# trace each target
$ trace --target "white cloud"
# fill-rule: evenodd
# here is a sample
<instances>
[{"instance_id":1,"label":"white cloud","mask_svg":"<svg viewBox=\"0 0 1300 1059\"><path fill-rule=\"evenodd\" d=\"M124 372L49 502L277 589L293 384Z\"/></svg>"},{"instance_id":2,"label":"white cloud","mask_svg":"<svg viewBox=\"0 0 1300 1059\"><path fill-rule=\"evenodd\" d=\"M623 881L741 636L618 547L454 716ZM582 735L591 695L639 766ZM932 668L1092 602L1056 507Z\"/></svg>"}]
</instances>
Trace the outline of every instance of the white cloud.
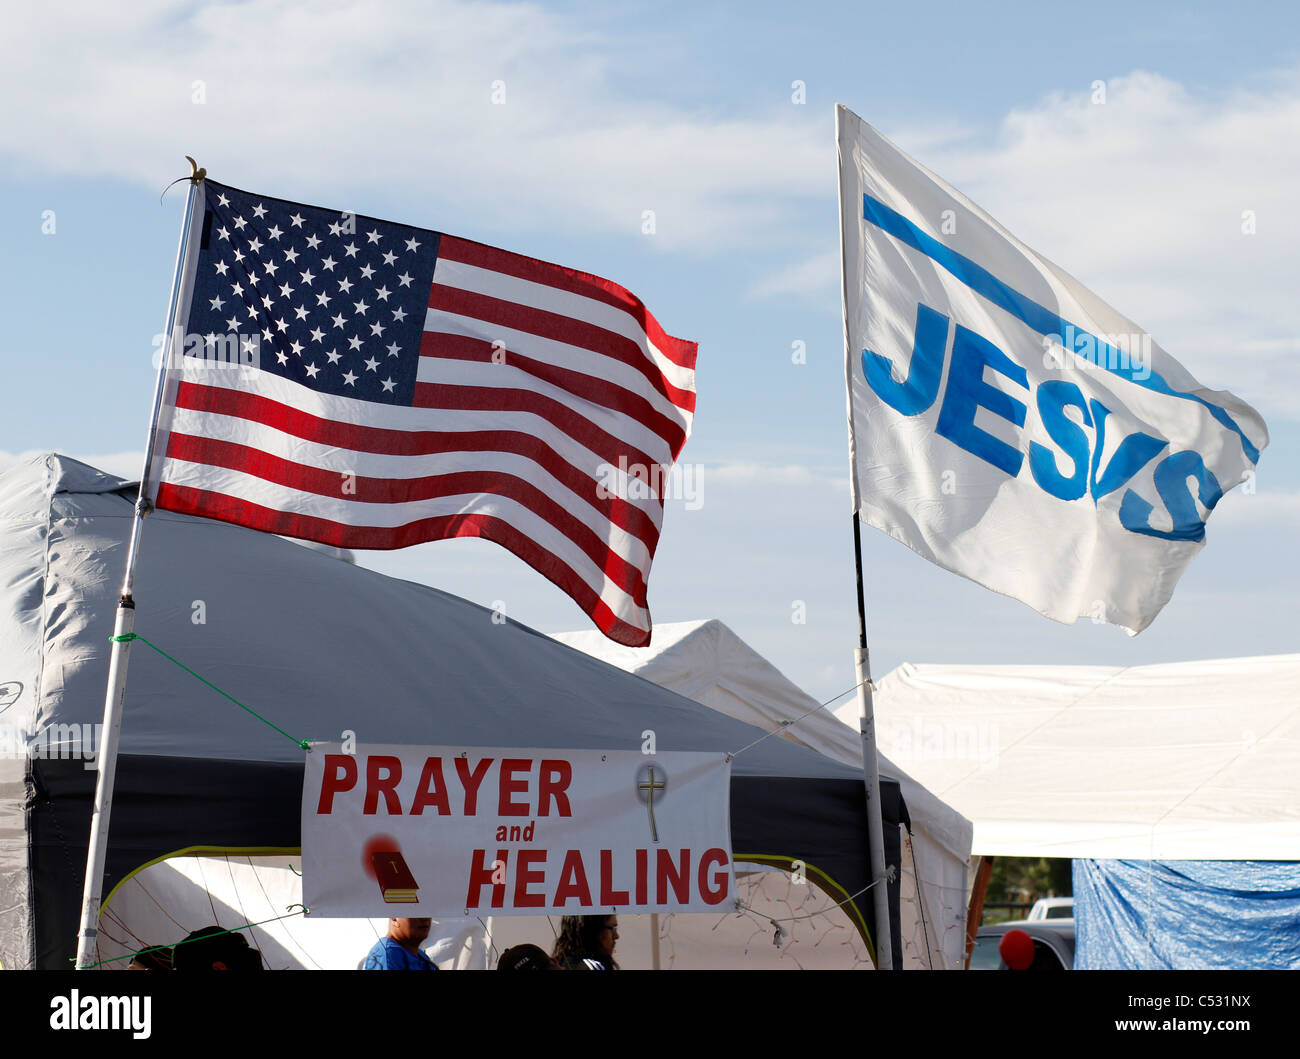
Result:
<instances>
[{"instance_id":1,"label":"white cloud","mask_svg":"<svg viewBox=\"0 0 1300 1059\"><path fill-rule=\"evenodd\" d=\"M1300 302L1295 297L1295 247L1300 239L1300 215L1294 208L1294 175L1300 169L1300 70L1276 74L1265 89L1238 90L1221 99L1206 99L1161 76L1140 71L1110 80L1104 105L1093 104L1090 91L1052 97L1006 115L994 144L973 145L969 137L934 149L923 160L1033 247L1066 269L1143 327L1205 384L1231 389L1266 410L1300 417L1300 363L1293 354L1300 336ZM1253 210L1255 234L1243 233L1249 214Z\"/></svg>"},{"instance_id":2,"label":"white cloud","mask_svg":"<svg viewBox=\"0 0 1300 1059\"><path fill-rule=\"evenodd\" d=\"M343 187L366 201L393 193L419 196L420 214L402 219L471 236L484 225L515 230L559 224L641 235L644 210L655 213L654 246L712 247L751 242L788 214L789 198L833 188L824 125L796 114L738 119L698 116L650 102L629 100L613 87L613 58L633 42L596 39L579 21L531 3L472 3L465 0L329 3L306 8L292 0L246 0L233 4L156 1L111 9L98 5L43 5L8 12L0 50L0 94L29 104L8 106L0 152L38 170L119 176L156 187L185 169L180 155L190 152L219 180L366 212L365 202L333 202ZM503 85L505 103L492 103L495 82ZM766 163L751 164L760 143Z\"/></svg>"},{"instance_id":3,"label":"white cloud","mask_svg":"<svg viewBox=\"0 0 1300 1059\"><path fill-rule=\"evenodd\" d=\"M754 285L748 295L753 301L779 296L793 296L809 298L820 301L838 302L841 286L839 250L832 250L800 261Z\"/></svg>"}]
</instances>

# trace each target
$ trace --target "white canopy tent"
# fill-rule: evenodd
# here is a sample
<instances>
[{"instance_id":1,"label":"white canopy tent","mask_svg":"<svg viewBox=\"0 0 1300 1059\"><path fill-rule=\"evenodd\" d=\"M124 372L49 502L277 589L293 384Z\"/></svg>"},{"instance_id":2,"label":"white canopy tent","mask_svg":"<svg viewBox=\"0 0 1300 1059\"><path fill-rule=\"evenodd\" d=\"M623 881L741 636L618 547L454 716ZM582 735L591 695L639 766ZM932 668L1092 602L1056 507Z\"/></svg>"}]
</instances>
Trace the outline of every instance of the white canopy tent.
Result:
<instances>
[{"instance_id":1,"label":"white canopy tent","mask_svg":"<svg viewBox=\"0 0 1300 1059\"><path fill-rule=\"evenodd\" d=\"M973 852L984 855L1153 860L1296 860L1300 849L1300 654L1128 667L902 665L882 680L874 701L881 749L974 823ZM855 719L850 705L836 712L845 722Z\"/></svg>"},{"instance_id":2,"label":"white canopy tent","mask_svg":"<svg viewBox=\"0 0 1300 1059\"><path fill-rule=\"evenodd\" d=\"M861 754L856 699L851 700L837 719L719 620L656 624L649 648L632 648L619 645L592 631L555 634L558 640L748 724L771 732L796 719L779 737L811 748L842 763L861 768ZM969 820L883 756L880 774L898 780L912 820L910 840L904 835L901 906L904 968L960 968L964 962L964 939L972 829Z\"/></svg>"}]
</instances>

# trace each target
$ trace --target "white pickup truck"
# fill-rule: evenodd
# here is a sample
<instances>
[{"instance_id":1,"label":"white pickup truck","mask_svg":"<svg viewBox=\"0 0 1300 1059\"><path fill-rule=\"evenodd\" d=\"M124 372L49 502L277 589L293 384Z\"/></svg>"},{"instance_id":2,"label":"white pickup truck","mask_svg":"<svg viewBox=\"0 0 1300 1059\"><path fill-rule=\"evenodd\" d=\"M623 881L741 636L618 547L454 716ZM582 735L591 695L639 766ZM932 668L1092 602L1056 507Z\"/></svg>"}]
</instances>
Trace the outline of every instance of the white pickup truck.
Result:
<instances>
[{"instance_id":1,"label":"white pickup truck","mask_svg":"<svg viewBox=\"0 0 1300 1059\"><path fill-rule=\"evenodd\" d=\"M1052 897L1039 899L1034 903L1027 917L1028 921L1035 921L1051 919L1066 919L1073 918L1074 912L1074 906L1073 897Z\"/></svg>"}]
</instances>

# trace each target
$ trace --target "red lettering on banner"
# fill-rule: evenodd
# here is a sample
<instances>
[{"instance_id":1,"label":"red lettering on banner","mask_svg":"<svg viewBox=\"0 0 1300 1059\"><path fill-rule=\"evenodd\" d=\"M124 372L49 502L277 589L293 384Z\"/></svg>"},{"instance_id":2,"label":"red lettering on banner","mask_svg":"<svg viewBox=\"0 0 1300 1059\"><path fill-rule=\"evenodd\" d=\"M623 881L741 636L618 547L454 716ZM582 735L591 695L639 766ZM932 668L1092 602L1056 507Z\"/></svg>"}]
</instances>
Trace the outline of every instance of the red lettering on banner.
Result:
<instances>
[{"instance_id":1,"label":"red lettering on banner","mask_svg":"<svg viewBox=\"0 0 1300 1059\"><path fill-rule=\"evenodd\" d=\"M528 788L528 779L514 779L516 773L530 771L532 763L530 759L502 759L500 767L498 816L529 816L529 804L525 802L521 804L512 800L511 795L518 793L526 793Z\"/></svg>"},{"instance_id":2,"label":"red lettering on banner","mask_svg":"<svg viewBox=\"0 0 1300 1059\"><path fill-rule=\"evenodd\" d=\"M493 884L494 863L485 864L486 850L474 850L470 871L468 888L465 904L465 908L478 908L481 895L481 891L484 886L492 886L491 908L500 908L504 906L505 886L504 882ZM500 848L497 852L496 860L502 865L508 864L508 851Z\"/></svg>"},{"instance_id":3,"label":"red lettering on banner","mask_svg":"<svg viewBox=\"0 0 1300 1059\"><path fill-rule=\"evenodd\" d=\"M629 895L627 891L617 891L613 889L613 859L611 850L603 849L600 853L600 905L605 906L625 906L629 904Z\"/></svg>"},{"instance_id":4,"label":"red lettering on banner","mask_svg":"<svg viewBox=\"0 0 1300 1059\"><path fill-rule=\"evenodd\" d=\"M689 873L690 852L687 848L680 850L680 864L674 864L672 854L667 850L660 848L657 852L656 903L661 904L668 903L667 892L670 886L678 903L688 904L690 900L690 886Z\"/></svg>"},{"instance_id":5,"label":"red lettering on banner","mask_svg":"<svg viewBox=\"0 0 1300 1059\"><path fill-rule=\"evenodd\" d=\"M637 905L644 905L648 903L647 889L648 865L648 851L639 847L635 852L636 875L635 880L635 900Z\"/></svg>"},{"instance_id":6,"label":"red lettering on banner","mask_svg":"<svg viewBox=\"0 0 1300 1059\"><path fill-rule=\"evenodd\" d=\"M363 808L363 815L372 815L376 814L379 795L383 794L388 815L401 815L402 809L396 789L402 774L401 759L395 756L378 755L368 757L366 771L366 791Z\"/></svg>"},{"instance_id":7,"label":"red lettering on banner","mask_svg":"<svg viewBox=\"0 0 1300 1059\"><path fill-rule=\"evenodd\" d=\"M431 757L426 760L410 810L410 815L422 815L425 806L432 804L440 815L450 815L450 809L448 795L445 785L441 758Z\"/></svg>"},{"instance_id":8,"label":"red lettering on banner","mask_svg":"<svg viewBox=\"0 0 1300 1059\"><path fill-rule=\"evenodd\" d=\"M476 802L478 789L493 760L489 758L481 759L472 773L469 768L469 763L467 759L458 757L455 760L456 770L465 792L464 812L466 816L476 815Z\"/></svg>"},{"instance_id":9,"label":"red lettering on banner","mask_svg":"<svg viewBox=\"0 0 1300 1059\"><path fill-rule=\"evenodd\" d=\"M317 811L318 816L332 813L333 798L335 794L350 790L355 786L358 774L355 758L351 755L343 754L326 754Z\"/></svg>"},{"instance_id":10,"label":"red lettering on banner","mask_svg":"<svg viewBox=\"0 0 1300 1059\"><path fill-rule=\"evenodd\" d=\"M721 848L711 848L701 856L698 868L698 890L703 901L708 904L719 904L725 899L727 891L728 873L724 870L716 871L710 880L707 873L711 863L716 863L724 869L728 861L728 854ZM710 881L715 885L710 887Z\"/></svg>"},{"instance_id":11,"label":"red lettering on banner","mask_svg":"<svg viewBox=\"0 0 1300 1059\"><path fill-rule=\"evenodd\" d=\"M590 891L581 854L579 850L569 850L566 855L559 882L556 890L553 905L563 908L571 897L576 897L580 907L590 907L592 903Z\"/></svg>"},{"instance_id":12,"label":"red lettering on banner","mask_svg":"<svg viewBox=\"0 0 1300 1059\"><path fill-rule=\"evenodd\" d=\"M530 866L535 863L545 863L547 856L547 849L529 849L517 851L517 862L514 904L516 908L525 908L546 907L545 895L528 893L527 887L531 883L545 883L545 870L531 870Z\"/></svg>"},{"instance_id":13,"label":"red lettering on banner","mask_svg":"<svg viewBox=\"0 0 1300 1059\"><path fill-rule=\"evenodd\" d=\"M567 817L572 815L569 799L565 793L572 779L572 764L564 760L543 760L540 765L538 803L538 816L549 816L549 803L554 798L559 816Z\"/></svg>"}]
</instances>

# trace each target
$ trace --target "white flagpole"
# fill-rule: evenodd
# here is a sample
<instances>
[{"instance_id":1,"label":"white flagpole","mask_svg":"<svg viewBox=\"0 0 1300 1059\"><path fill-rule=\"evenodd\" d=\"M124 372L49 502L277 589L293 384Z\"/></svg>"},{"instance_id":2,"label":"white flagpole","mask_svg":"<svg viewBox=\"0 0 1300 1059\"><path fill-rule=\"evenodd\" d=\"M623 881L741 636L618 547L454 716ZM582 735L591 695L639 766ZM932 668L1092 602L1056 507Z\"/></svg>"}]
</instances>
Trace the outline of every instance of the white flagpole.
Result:
<instances>
[{"instance_id":1,"label":"white flagpole","mask_svg":"<svg viewBox=\"0 0 1300 1059\"><path fill-rule=\"evenodd\" d=\"M855 651L855 668L860 716L860 727L867 815L869 865L873 888L873 905L876 927L876 966L878 970L893 970L892 931L889 913L887 867L884 854L883 817L880 793L878 754L875 737L873 700L866 626L859 518L856 507L857 491L854 487L853 527L859 625L859 645ZM851 356L848 313L847 270L844 255L844 219L841 215L840 234L842 302L846 364ZM838 206L843 207L843 166L837 163ZM840 110L836 109L836 141L838 154L840 139ZM851 386L849 390L849 426L852 431ZM855 480L855 468L850 467L851 478Z\"/></svg>"},{"instance_id":2,"label":"white flagpole","mask_svg":"<svg viewBox=\"0 0 1300 1059\"><path fill-rule=\"evenodd\" d=\"M135 616L133 585L143 519L150 509L148 489L157 436L158 419L172 351L182 269L186 260L191 223L204 172L190 159L193 170L177 256L152 411L150 432L129 542L124 580L116 615L98 757L98 773L86 862L76 970L90 969L96 960L98 927L121 719L131 642L125 638L133 632Z\"/></svg>"}]
</instances>

